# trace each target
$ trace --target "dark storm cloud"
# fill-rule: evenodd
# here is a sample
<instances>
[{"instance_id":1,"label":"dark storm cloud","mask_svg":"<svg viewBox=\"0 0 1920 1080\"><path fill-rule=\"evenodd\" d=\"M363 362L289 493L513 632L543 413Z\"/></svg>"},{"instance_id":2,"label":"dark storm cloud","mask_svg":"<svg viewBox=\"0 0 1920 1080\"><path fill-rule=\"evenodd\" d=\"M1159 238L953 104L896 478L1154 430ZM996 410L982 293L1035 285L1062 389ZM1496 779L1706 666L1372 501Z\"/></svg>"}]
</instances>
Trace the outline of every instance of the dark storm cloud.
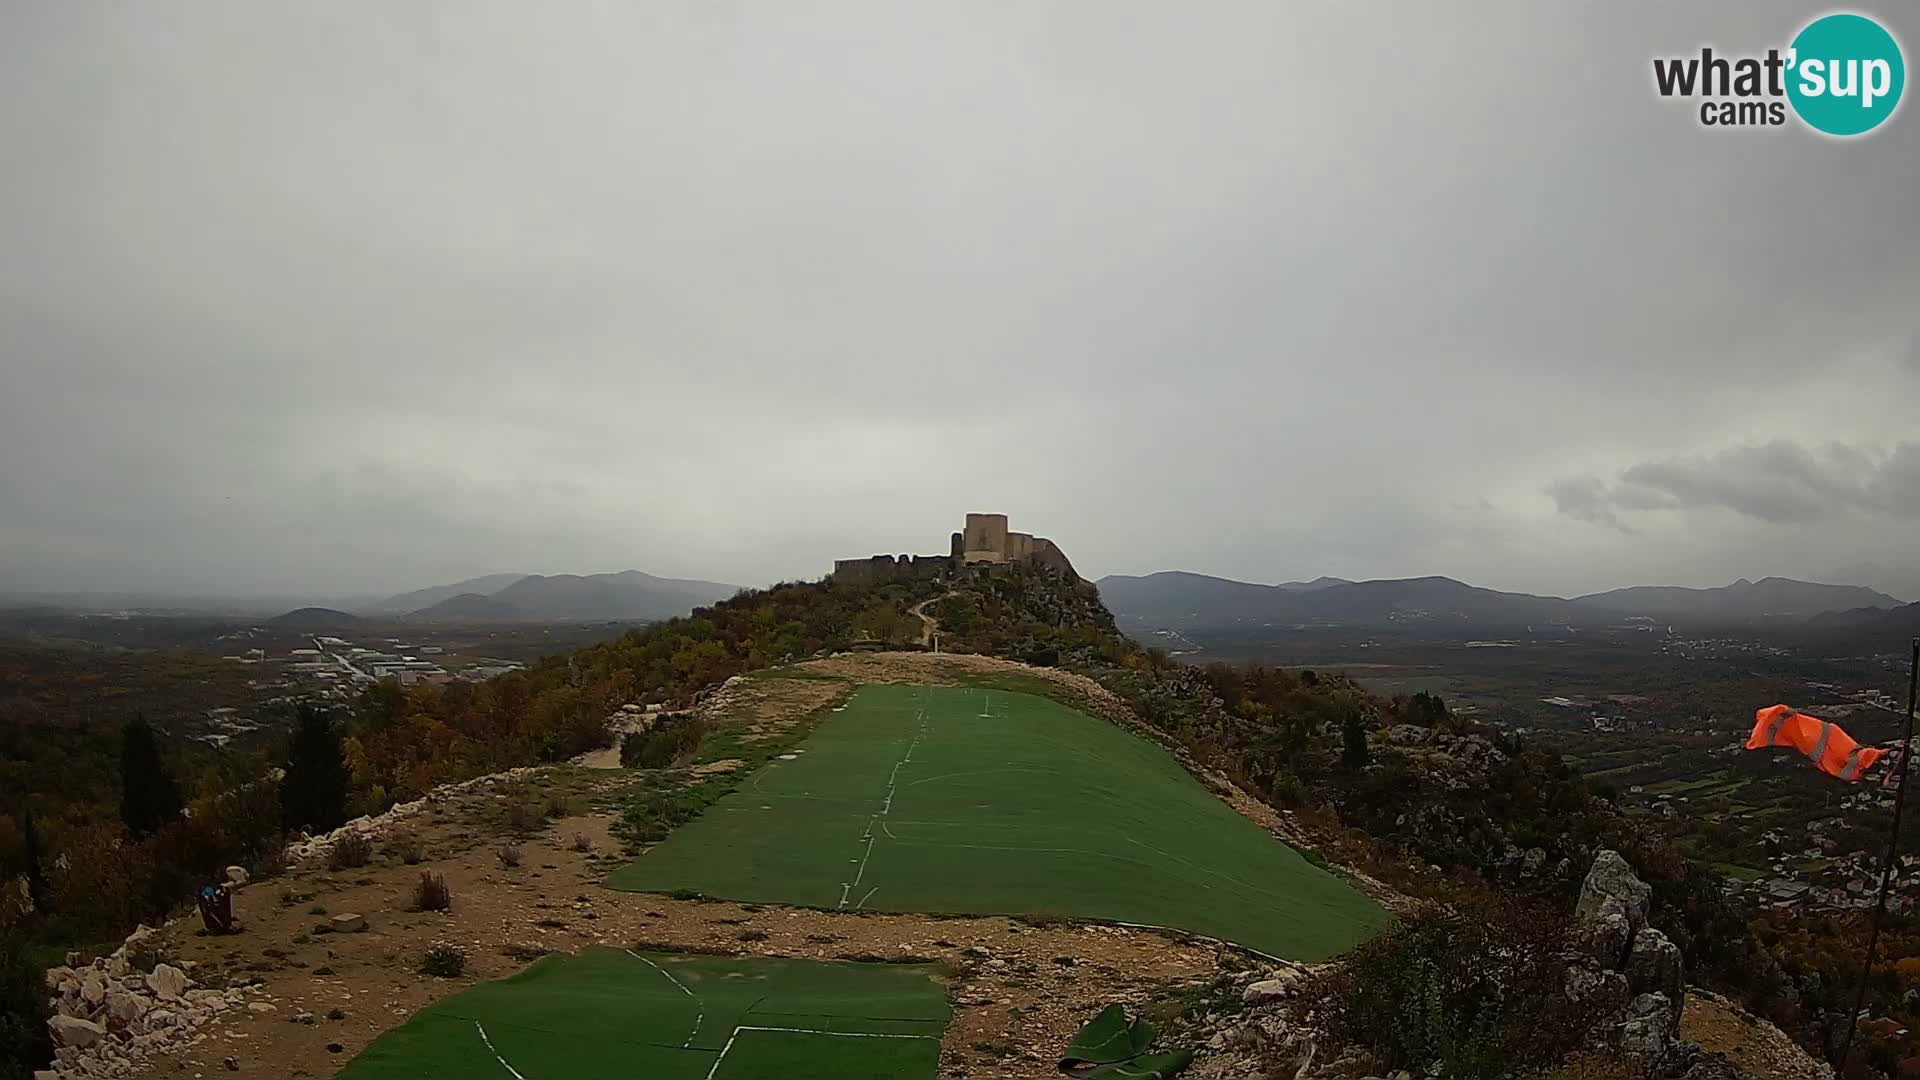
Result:
<instances>
[{"instance_id":1,"label":"dark storm cloud","mask_svg":"<svg viewBox=\"0 0 1920 1080\"><path fill-rule=\"evenodd\" d=\"M107 8L39 0L0 12L0 588L377 592L497 571L644 570L749 583L820 574L836 555L939 550L964 510L996 509L1060 543L1089 574L1180 567L1259 580L1438 573L1539 592L1911 565L1902 544L1869 531L1810 545L1820 506L1888 517L1905 474L1895 456L1920 379L1915 204L1920 125L1910 107L1872 138L1842 143L1794 130L1704 133L1687 106L1652 93L1649 59L1696 49L1765 50L1806 20L1799 7L1291 7L1271 4L976 4L186 3ZM1873 569L1871 585L1907 590L1906 570ZM1806 456L1739 456L1783 441Z\"/></svg>"}]
</instances>

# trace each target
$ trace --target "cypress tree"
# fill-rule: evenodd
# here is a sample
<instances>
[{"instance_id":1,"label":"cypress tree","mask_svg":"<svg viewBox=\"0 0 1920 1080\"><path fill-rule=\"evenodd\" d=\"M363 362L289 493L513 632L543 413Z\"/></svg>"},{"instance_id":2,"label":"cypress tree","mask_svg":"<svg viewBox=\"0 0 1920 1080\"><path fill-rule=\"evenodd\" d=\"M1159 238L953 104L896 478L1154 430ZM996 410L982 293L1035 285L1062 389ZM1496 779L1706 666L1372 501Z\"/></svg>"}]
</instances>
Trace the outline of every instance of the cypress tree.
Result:
<instances>
[{"instance_id":1,"label":"cypress tree","mask_svg":"<svg viewBox=\"0 0 1920 1080\"><path fill-rule=\"evenodd\" d=\"M1357 708L1349 708L1343 722L1343 762L1349 769L1356 770L1366 767L1370 760L1370 752L1365 729L1360 712Z\"/></svg>"},{"instance_id":2,"label":"cypress tree","mask_svg":"<svg viewBox=\"0 0 1920 1080\"><path fill-rule=\"evenodd\" d=\"M290 831L323 832L337 827L346 821L350 779L339 735L328 717L309 705L302 705L291 740L280 791L283 827Z\"/></svg>"},{"instance_id":3,"label":"cypress tree","mask_svg":"<svg viewBox=\"0 0 1920 1080\"><path fill-rule=\"evenodd\" d=\"M22 822L24 860L26 865L25 871L30 897L36 911L44 914L49 910L48 901L50 892L44 866L40 841L33 812L30 807L24 810Z\"/></svg>"},{"instance_id":4,"label":"cypress tree","mask_svg":"<svg viewBox=\"0 0 1920 1080\"><path fill-rule=\"evenodd\" d=\"M138 837L148 836L181 816L182 801L175 781L165 767L152 729L141 715L137 715L123 728L121 817L128 830Z\"/></svg>"}]
</instances>

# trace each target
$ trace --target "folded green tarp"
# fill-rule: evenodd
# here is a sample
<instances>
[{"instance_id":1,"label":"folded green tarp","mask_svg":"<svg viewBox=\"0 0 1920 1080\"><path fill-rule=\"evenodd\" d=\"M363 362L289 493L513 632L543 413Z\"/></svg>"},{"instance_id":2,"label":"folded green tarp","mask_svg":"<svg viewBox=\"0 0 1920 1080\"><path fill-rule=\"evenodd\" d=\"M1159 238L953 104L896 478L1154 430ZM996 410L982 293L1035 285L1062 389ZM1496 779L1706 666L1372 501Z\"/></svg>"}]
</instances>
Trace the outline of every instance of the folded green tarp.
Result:
<instances>
[{"instance_id":1,"label":"folded green tarp","mask_svg":"<svg viewBox=\"0 0 1920 1080\"><path fill-rule=\"evenodd\" d=\"M1167 1080L1186 1068L1193 1058L1192 1052L1185 1050L1151 1055L1146 1053L1156 1035L1153 1025L1143 1019L1128 1021L1121 1005L1108 1006L1078 1032L1070 1043L1059 1064L1061 1070L1089 1080Z\"/></svg>"}]
</instances>

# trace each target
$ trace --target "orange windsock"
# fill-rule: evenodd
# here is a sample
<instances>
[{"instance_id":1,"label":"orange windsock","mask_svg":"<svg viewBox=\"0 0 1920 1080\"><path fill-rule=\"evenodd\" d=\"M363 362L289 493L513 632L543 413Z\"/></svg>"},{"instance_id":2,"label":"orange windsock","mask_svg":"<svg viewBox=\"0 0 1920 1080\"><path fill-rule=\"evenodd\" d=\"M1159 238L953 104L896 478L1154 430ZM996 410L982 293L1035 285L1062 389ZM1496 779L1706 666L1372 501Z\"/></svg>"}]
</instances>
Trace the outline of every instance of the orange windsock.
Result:
<instances>
[{"instance_id":1,"label":"orange windsock","mask_svg":"<svg viewBox=\"0 0 1920 1080\"><path fill-rule=\"evenodd\" d=\"M1749 750L1770 747L1793 747L1807 756L1823 771L1844 781L1855 781L1886 752L1882 749L1860 745L1837 725L1783 705L1776 705L1756 711L1756 724L1746 746Z\"/></svg>"}]
</instances>

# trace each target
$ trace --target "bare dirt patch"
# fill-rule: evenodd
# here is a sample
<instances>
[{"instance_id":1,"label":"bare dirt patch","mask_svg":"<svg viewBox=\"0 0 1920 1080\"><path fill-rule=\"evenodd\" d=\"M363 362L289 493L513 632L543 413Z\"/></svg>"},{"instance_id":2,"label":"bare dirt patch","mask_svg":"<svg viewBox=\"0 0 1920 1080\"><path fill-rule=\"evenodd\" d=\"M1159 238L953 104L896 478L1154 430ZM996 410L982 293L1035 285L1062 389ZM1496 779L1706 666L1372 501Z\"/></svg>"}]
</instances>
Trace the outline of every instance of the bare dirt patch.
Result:
<instances>
[{"instance_id":1,"label":"bare dirt patch","mask_svg":"<svg viewBox=\"0 0 1920 1080\"><path fill-rule=\"evenodd\" d=\"M777 676L758 675L730 680L715 696L701 706L701 714L714 726L742 728L741 741L748 743L784 735L803 719L845 697L852 690L848 684L832 679L786 678Z\"/></svg>"},{"instance_id":2,"label":"bare dirt patch","mask_svg":"<svg viewBox=\"0 0 1920 1080\"><path fill-rule=\"evenodd\" d=\"M1817 1062L1774 1025L1759 1020L1727 999L1697 988L1688 988L1679 1037L1698 1043L1707 1050L1724 1053L1732 1063L1764 1080L1800 1080L1831 1075L1831 1069Z\"/></svg>"}]
</instances>

